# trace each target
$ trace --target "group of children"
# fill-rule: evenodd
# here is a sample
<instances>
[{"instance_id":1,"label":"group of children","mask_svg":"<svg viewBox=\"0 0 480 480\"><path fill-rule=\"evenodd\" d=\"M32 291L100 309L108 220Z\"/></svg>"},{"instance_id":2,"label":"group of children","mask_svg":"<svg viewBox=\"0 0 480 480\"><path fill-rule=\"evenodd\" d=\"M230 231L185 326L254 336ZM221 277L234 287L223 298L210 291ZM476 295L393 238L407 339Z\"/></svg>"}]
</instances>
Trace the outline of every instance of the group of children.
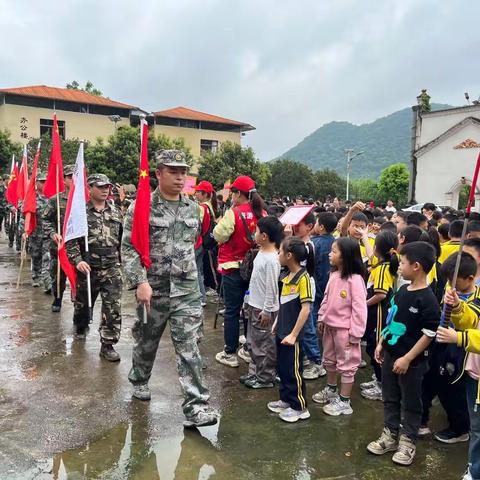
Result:
<instances>
[{"instance_id":1,"label":"group of children","mask_svg":"<svg viewBox=\"0 0 480 480\"><path fill-rule=\"evenodd\" d=\"M377 455L394 452L392 459L396 464L411 465L416 453L415 443L419 435L430 433L428 426L429 411L433 399L437 394L449 420L449 428L435 434L438 441L453 443L470 439L469 468L464 478L480 479L480 422L476 407L480 401L480 332L476 329L480 315L480 295L477 272L480 256L480 225L477 219L470 221L456 285L451 285L460 243L463 220L425 208L423 213L396 212L390 219L366 210L363 204L357 203L341 217L335 212L318 211L308 214L297 226L285 228L274 215L258 219L255 238L259 251L254 261L246 302L248 322L247 346L251 359L248 373L239 379L249 388L270 388L279 383L279 400L268 403L267 407L284 421L293 422L310 418L304 379L327 375L327 385L312 397L314 402L322 404L325 414L336 416L353 414L350 398L357 370L362 364L362 341L373 368L373 381L360 384L361 394L367 399L384 401L384 427L379 438L368 444L367 451Z\"/></svg>"}]
</instances>

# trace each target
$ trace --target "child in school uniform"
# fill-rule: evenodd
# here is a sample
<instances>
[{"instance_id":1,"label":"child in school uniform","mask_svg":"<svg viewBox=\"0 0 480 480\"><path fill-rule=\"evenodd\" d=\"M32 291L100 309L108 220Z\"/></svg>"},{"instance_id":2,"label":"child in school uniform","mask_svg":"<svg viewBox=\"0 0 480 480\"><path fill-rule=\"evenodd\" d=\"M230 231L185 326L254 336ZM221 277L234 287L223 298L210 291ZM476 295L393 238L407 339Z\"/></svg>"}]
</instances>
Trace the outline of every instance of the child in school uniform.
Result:
<instances>
[{"instance_id":1,"label":"child in school uniform","mask_svg":"<svg viewBox=\"0 0 480 480\"><path fill-rule=\"evenodd\" d=\"M279 313L272 329L276 336L277 356L277 371L280 378L279 392L280 400L267 403L267 408L274 413L278 413L281 420L291 423L310 418L310 414L307 407L305 382L302 377L303 370L301 340L304 326L308 318L313 298L310 276L314 271L313 253L305 243L298 237L288 237L281 244L279 255L280 264L288 268L288 274L282 281ZM306 267L302 267L302 262L306 261Z\"/></svg>"},{"instance_id":2,"label":"child in school uniform","mask_svg":"<svg viewBox=\"0 0 480 480\"><path fill-rule=\"evenodd\" d=\"M255 258L246 301L250 328L247 331L247 340L250 346L251 361L248 374L240 377L240 382L251 389L273 388L276 375L276 352L275 339L271 332L272 327L279 308L279 297L278 280L280 273L280 264L278 258L278 249L283 238L283 226L279 220L273 216L259 218L256 228L255 240L259 250Z\"/></svg>"},{"instance_id":3,"label":"child in school uniform","mask_svg":"<svg viewBox=\"0 0 480 480\"><path fill-rule=\"evenodd\" d=\"M479 386L480 370L480 288L476 285L473 265L475 261L469 254L463 252L459 269L465 272L459 276L456 285L456 289L447 289L443 302L452 307L451 320L456 328L439 327L437 333L437 342L455 344L466 351L466 358L459 376L465 383L467 404L470 423L470 445L468 457L468 468L463 478L465 480L475 480L480 479L480 394ZM467 269L469 263L472 267L469 276ZM448 259L445 264L449 263Z\"/></svg>"},{"instance_id":4,"label":"child in school uniform","mask_svg":"<svg viewBox=\"0 0 480 480\"><path fill-rule=\"evenodd\" d=\"M403 246L401 253L400 266L399 270L404 278L412 283L403 286L395 293L387 320L387 326L382 333L380 341L375 351L375 360L382 365L382 392L384 408L384 426L381 436L366 447L369 452L376 455L382 455L391 451L395 451L392 459L395 464L409 465L413 462L416 452L415 446L422 415L422 385L423 377L428 368L427 363L428 348L434 337L439 322L440 310L437 300L427 281L427 275L435 261L435 252L433 247L425 242L414 242Z\"/></svg>"},{"instance_id":5,"label":"child in school uniform","mask_svg":"<svg viewBox=\"0 0 480 480\"><path fill-rule=\"evenodd\" d=\"M327 371L327 386L312 397L316 403L326 404L323 408L324 413L333 416L350 415L354 412L351 407L350 400L355 375L361 360L361 347L360 342L366 328L367 318L366 288L364 283L365 267L362 261L359 245L354 239L343 237L333 243L330 255L330 262L333 268L318 315L319 331L323 333L324 365ZM341 378L340 390L336 385L339 374Z\"/></svg>"},{"instance_id":6,"label":"child in school uniform","mask_svg":"<svg viewBox=\"0 0 480 480\"><path fill-rule=\"evenodd\" d=\"M399 262L397 254L398 242L398 238L395 233L386 231L381 233L376 237L374 251L375 256L379 262L372 266L367 285L367 295L368 317L366 333L366 351L370 358L372 367L374 372L372 381L367 382L360 384L361 394L364 398L371 400L378 400L382 401L381 378L381 367L376 361L374 357L374 353L384 327L391 298L393 294Z\"/></svg>"}]
</instances>

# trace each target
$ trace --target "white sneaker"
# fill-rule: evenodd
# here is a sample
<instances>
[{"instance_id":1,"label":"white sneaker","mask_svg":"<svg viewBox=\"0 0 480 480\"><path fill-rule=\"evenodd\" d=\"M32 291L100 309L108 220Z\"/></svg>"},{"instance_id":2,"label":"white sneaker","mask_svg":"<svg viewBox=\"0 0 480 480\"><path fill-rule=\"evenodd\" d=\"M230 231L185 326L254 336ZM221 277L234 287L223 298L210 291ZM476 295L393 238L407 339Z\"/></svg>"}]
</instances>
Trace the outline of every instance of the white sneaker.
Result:
<instances>
[{"instance_id":1,"label":"white sneaker","mask_svg":"<svg viewBox=\"0 0 480 480\"><path fill-rule=\"evenodd\" d=\"M318 365L312 362L310 362L304 367L303 371L302 376L305 380L311 380L318 379L320 376L320 370Z\"/></svg>"},{"instance_id":2,"label":"white sneaker","mask_svg":"<svg viewBox=\"0 0 480 480\"><path fill-rule=\"evenodd\" d=\"M363 397L370 400L376 400L381 401L383 400L382 391L380 384L377 381L376 384L373 388L362 390L361 393L362 397Z\"/></svg>"},{"instance_id":3,"label":"white sneaker","mask_svg":"<svg viewBox=\"0 0 480 480\"><path fill-rule=\"evenodd\" d=\"M227 366L234 367L239 367L238 357L234 354L228 354L224 351L217 353L215 357L216 361Z\"/></svg>"},{"instance_id":4,"label":"white sneaker","mask_svg":"<svg viewBox=\"0 0 480 480\"><path fill-rule=\"evenodd\" d=\"M245 346L242 346L237 352L238 357L245 361L247 363L251 363L252 360L250 354L245 348Z\"/></svg>"},{"instance_id":5,"label":"white sneaker","mask_svg":"<svg viewBox=\"0 0 480 480\"><path fill-rule=\"evenodd\" d=\"M398 442L397 436L388 428L384 427L380 437L376 440L369 443L367 450L371 453L377 455L382 455L388 452L397 450Z\"/></svg>"},{"instance_id":6,"label":"white sneaker","mask_svg":"<svg viewBox=\"0 0 480 480\"><path fill-rule=\"evenodd\" d=\"M217 291L211 288L207 288L206 292L206 296L209 297L218 297Z\"/></svg>"},{"instance_id":7,"label":"white sneaker","mask_svg":"<svg viewBox=\"0 0 480 480\"><path fill-rule=\"evenodd\" d=\"M392 461L395 463L406 466L411 465L415 457L416 453L416 447L414 443L405 435L401 435L400 438L397 451L395 453L392 458Z\"/></svg>"},{"instance_id":8,"label":"white sneaker","mask_svg":"<svg viewBox=\"0 0 480 480\"><path fill-rule=\"evenodd\" d=\"M328 404L323 407L323 412L328 415L332 416L349 415L353 414L353 409L351 408L350 399L346 402L342 400L338 396L333 399Z\"/></svg>"},{"instance_id":9,"label":"white sneaker","mask_svg":"<svg viewBox=\"0 0 480 480\"><path fill-rule=\"evenodd\" d=\"M277 401L270 402L267 404L267 408L271 411L275 413L281 413L291 407L288 403L281 400Z\"/></svg>"},{"instance_id":10,"label":"white sneaker","mask_svg":"<svg viewBox=\"0 0 480 480\"><path fill-rule=\"evenodd\" d=\"M310 418L310 414L308 410L306 409L302 411L297 411L289 407L285 410L279 413L279 418L284 421L286 422L293 423L298 421L299 420L305 420L309 418Z\"/></svg>"},{"instance_id":11,"label":"white sneaker","mask_svg":"<svg viewBox=\"0 0 480 480\"><path fill-rule=\"evenodd\" d=\"M337 390L333 391L328 385L326 387L312 396L312 400L317 403L324 404L329 402L338 397L339 397Z\"/></svg>"},{"instance_id":12,"label":"white sneaker","mask_svg":"<svg viewBox=\"0 0 480 480\"><path fill-rule=\"evenodd\" d=\"M467 468L467 470L462 478L462 480L473 480L473 478L470 472L469 468Z\"/></svg>"},{"instance_id":13,"label":"white sneaker","mask_svg":"<svg viewBox=\"0 0 480 480\"><path fill-rule=\"evenodd\" d=\"M432 433L431 429L427 426L421 426L418 431L418 436L420 437L424 437L431 434Z\"/></svg>"},{"instance_id":14,"label":"white sneaker","mask_svg":"<svg viewBox=\"0 0 480 480\"><path fill-rule=\"evenodd\" d=\"M367 390L372 388L376 386L377 384L377 380L375 374L372 375L372 380L367 382L364 382L359 385L361 390Z\"/></svg>"}]
</instances>

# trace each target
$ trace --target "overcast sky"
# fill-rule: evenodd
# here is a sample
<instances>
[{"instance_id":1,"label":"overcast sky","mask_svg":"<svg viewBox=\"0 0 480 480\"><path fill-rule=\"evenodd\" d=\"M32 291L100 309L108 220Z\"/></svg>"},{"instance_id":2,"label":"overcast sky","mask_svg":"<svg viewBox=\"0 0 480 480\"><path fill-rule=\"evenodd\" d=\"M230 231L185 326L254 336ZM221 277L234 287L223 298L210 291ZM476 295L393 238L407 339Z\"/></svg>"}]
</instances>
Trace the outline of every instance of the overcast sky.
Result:
<instances>
[{"instance_id":1,"label":"overcast sky","mask_svg":"<svg viewBox=\"0 0 480 480\"><path fill-rule=\"evenodd\" d=\"M480 34L475 26L480 18L480 1L405 0L222 0L76 0L52 1L0 0L0 87L8 87L40 84L62 86L75 79L82 84L89 79L110 98L139 106L147 110L160 110L180 105L250 123L258 129L244 137L244 144L252 146L262 160L268 160L284 152L324 123L335 120L364 123L413 104L421 88L428 88L432 101L460 105L464 103L463 93L468 90L473 100L480 95Z\"/></svg>"}]
</instances>

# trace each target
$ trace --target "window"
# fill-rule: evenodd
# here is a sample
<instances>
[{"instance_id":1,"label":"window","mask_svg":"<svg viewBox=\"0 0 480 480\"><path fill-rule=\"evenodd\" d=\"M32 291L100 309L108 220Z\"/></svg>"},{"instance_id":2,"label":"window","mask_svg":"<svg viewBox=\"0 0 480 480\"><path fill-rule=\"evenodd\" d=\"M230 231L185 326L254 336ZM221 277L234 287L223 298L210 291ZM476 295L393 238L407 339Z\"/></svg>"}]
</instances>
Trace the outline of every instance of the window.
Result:
<instances>
[{"instance_id":1,"label":"window","mask_svg":"<svg viewBox=\"0 0 480 480\"><path fill-rule=\"evenodd\" d=\"M202 153L205 152L209 152L216 153L218 148L218 144L219 142L215 140L210 140L202 139L200 143L200 149Z\"/></svg>"},{"instance_id":2,"label":"window","mask_svg":"<svg viewBox=\"0 0 480 480\"><path fill-rule=\"evenodd\" d=\"M49 119L40 119L40 136L47 134L51 137L52 137L53 125L53 120ZM62 121L58 120L57 123L59 131L59 135L64 141L65 139L65 121Z\"/></svg>"}]
</instances>

